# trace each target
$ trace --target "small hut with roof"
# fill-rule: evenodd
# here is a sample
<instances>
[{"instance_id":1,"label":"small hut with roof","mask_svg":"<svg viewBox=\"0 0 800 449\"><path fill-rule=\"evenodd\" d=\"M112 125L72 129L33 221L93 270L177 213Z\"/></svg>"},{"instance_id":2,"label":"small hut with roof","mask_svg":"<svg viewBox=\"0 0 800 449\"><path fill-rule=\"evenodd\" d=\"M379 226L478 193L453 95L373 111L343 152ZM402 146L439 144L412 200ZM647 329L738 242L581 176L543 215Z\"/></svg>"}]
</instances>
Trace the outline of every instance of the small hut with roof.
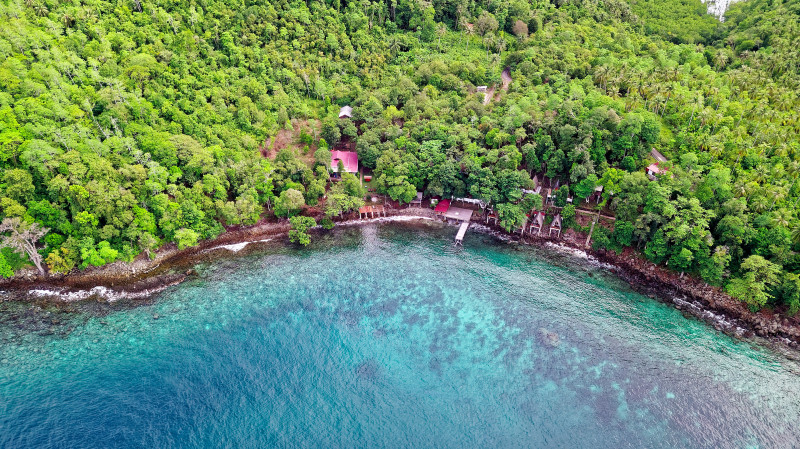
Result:
<instances>
[{"instance_id":1,"label":"small hut with roof","mask_svg":"<svg viewBox=\"0 0 800 449\"><path fill-rule=\"evenodd\" d=\"M352 118L352 116L353 110L351 106L347 105L341 107L338 117L341 119L344 118Z\"/></svg>"}]
</instances>

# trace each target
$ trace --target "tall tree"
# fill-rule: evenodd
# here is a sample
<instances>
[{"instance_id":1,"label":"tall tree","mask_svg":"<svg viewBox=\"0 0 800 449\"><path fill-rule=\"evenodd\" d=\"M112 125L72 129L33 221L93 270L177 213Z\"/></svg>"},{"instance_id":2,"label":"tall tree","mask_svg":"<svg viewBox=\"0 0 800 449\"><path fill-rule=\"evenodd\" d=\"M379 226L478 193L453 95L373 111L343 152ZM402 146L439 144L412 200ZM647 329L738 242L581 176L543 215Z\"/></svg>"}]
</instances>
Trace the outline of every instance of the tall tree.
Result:
<instances>
[{"instance_id":1,"label":"tall tree","mask_svg":"<svg viewBox=\"0 0 800 449\"><path fill-rule=\"evenodd\" d=\"M45 275L45 271L42 265L42 256L37 250L36 243L49 232L49 229L41 227L38 223L28 223L17 217L4 219L0 225L0 235L2 235L2 240L0 240L0 248L7 247L22 255L27 255L30 261L34 264L41 275Z\"/></svg>"}]
</instances>

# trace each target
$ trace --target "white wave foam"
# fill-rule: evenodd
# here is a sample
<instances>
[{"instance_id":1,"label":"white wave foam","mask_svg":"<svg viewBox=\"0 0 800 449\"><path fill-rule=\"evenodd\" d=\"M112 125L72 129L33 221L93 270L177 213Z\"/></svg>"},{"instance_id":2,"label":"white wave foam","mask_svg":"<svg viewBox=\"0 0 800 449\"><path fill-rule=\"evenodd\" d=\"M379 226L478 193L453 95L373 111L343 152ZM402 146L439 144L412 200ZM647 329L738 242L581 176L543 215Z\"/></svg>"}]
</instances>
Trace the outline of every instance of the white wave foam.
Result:
<instances>
[{"instance_id":1,"label":"white wave foam","mask_svg":"<svg viewBox=\"0 0 800 449\"><path fill-rule=\"evenodd\" d=\"M235 253L240 251L250 244L255 243L267 242L273 240L269 238L255 241L240 242L240 243L224 245L217 246L204 250L204 252L217 250L222 249L228 250Z\"/></svg>"},{"instance_id":2,"label":"white wave foam","mask_svg":"<svg viewBox=\"0 0 800 449\"><path fill-rule=\"evenodd\" d=\"M177 280L155 288L132 292L130 291L119 291L110 289L104 286L96 286L88 290L80 290L70 291L64 288L44 289L34 289L28 290L28 294L35 297L46 298L57 298L62 301L67 302L72 302L84 300L97 296L108 302L114 302L121 299L143 299L160 292L173 285L179 284L182 280Z\"/></svg>"},{"instance_id":3,"label":"white wave foam","mask_svg":"<svg viewBox=\"0 0 800 449\"><path fill-rule=\"evenodd\" d=\"M590 256L586 251L572 247L557 243L551 242L545 242L544 245L550 248L566 254L569 254L579 258L590 260L595 258Z\"/></svg>"},{"instance_id":4,"label":"white wave foam","mask_svg":"<svg viewBox=\"0 0 800 449\"><path fill-rule=\"evenodd\" d=\"M509 242L513 240L513 236L496 230L484 225L478 223L472 222L469 229L479 233L492 236L504 242Z\"/></svg>"},{"instance_id":5,"label":"white wave foam","mask_svg":"<svg viewBox=\"0 0 800 449\"><path fill-rule=\"evenodd\" d=\"M608 263L602 262L582 249L576 248L559 243L549 242L545 242L545 246L565 254L568 254L578 258L584 259L590 263L593 266L605 269L611 271L619 270L619 267Z\"/></svg>"},{"instance_id":6,"label":"white wave foam","mask_svg":"<svg viewBox=\"0 0 800 449\"><path fill-rule=\"evenodd\" d=\"M697 315L706 320L712 323L719 329L733 332L737 335L742 335L747 331L738 325L738 321L720 314L716 314L693 301L690 301L685 298L673 297L672 300L675 304L683 308L690 309Z\"/></svg>"}]
</instances>

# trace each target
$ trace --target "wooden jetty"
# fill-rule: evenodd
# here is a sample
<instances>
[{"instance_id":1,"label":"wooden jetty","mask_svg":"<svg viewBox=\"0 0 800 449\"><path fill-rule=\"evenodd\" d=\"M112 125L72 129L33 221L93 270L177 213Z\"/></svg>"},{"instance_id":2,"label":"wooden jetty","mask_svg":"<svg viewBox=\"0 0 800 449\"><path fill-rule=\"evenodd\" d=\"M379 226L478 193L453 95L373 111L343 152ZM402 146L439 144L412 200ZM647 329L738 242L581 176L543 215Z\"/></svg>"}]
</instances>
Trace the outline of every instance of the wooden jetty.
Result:
<instances>
[{"instance_id":1,"label":"wooden jetty","mask_svg":"<svg viewBox=\"0 0 800 449\"><path fill-rule=\"evenodd\" d=\"M452 206L449 200L443 200L435 207L435 213L441 216L446 220L453 220L461 222L458 232L455 239L456 244L461 244L467 230L474 211L470 209L461 208Z\"/></svg>"},{"instance_id":2,"label":"wooden jetty","mask_svg":"<svg viewBox=\"0 0 800 449\"><path fill-rule=\"evenodd\" d=\"M464 236L469 226L469 221L463 221L460 226L457 234L455 238L455 243L458 244L462 244Z\"/></svg>"}]
</instances>

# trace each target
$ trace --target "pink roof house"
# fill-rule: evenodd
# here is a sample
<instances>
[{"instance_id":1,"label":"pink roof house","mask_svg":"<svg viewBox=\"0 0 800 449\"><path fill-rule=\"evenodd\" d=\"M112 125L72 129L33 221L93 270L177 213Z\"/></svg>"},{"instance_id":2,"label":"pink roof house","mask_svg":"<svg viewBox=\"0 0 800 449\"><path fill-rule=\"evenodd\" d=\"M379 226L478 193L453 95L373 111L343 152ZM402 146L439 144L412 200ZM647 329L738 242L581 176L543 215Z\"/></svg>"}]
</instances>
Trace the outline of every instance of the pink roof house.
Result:
<instances>
[{"instance_id":1,"label":"pink roof house","mask_svg":"<svg viewBox=\"0 0 800 449\"><path fill-rule=\"evenodd\" d=\"M338 164L340 160L343 163L345 172L352 173L358 172L358 158L356 152L344 151L331 151L331 170L335 172L338 171Z\"/></svg>"}]
</instances>

